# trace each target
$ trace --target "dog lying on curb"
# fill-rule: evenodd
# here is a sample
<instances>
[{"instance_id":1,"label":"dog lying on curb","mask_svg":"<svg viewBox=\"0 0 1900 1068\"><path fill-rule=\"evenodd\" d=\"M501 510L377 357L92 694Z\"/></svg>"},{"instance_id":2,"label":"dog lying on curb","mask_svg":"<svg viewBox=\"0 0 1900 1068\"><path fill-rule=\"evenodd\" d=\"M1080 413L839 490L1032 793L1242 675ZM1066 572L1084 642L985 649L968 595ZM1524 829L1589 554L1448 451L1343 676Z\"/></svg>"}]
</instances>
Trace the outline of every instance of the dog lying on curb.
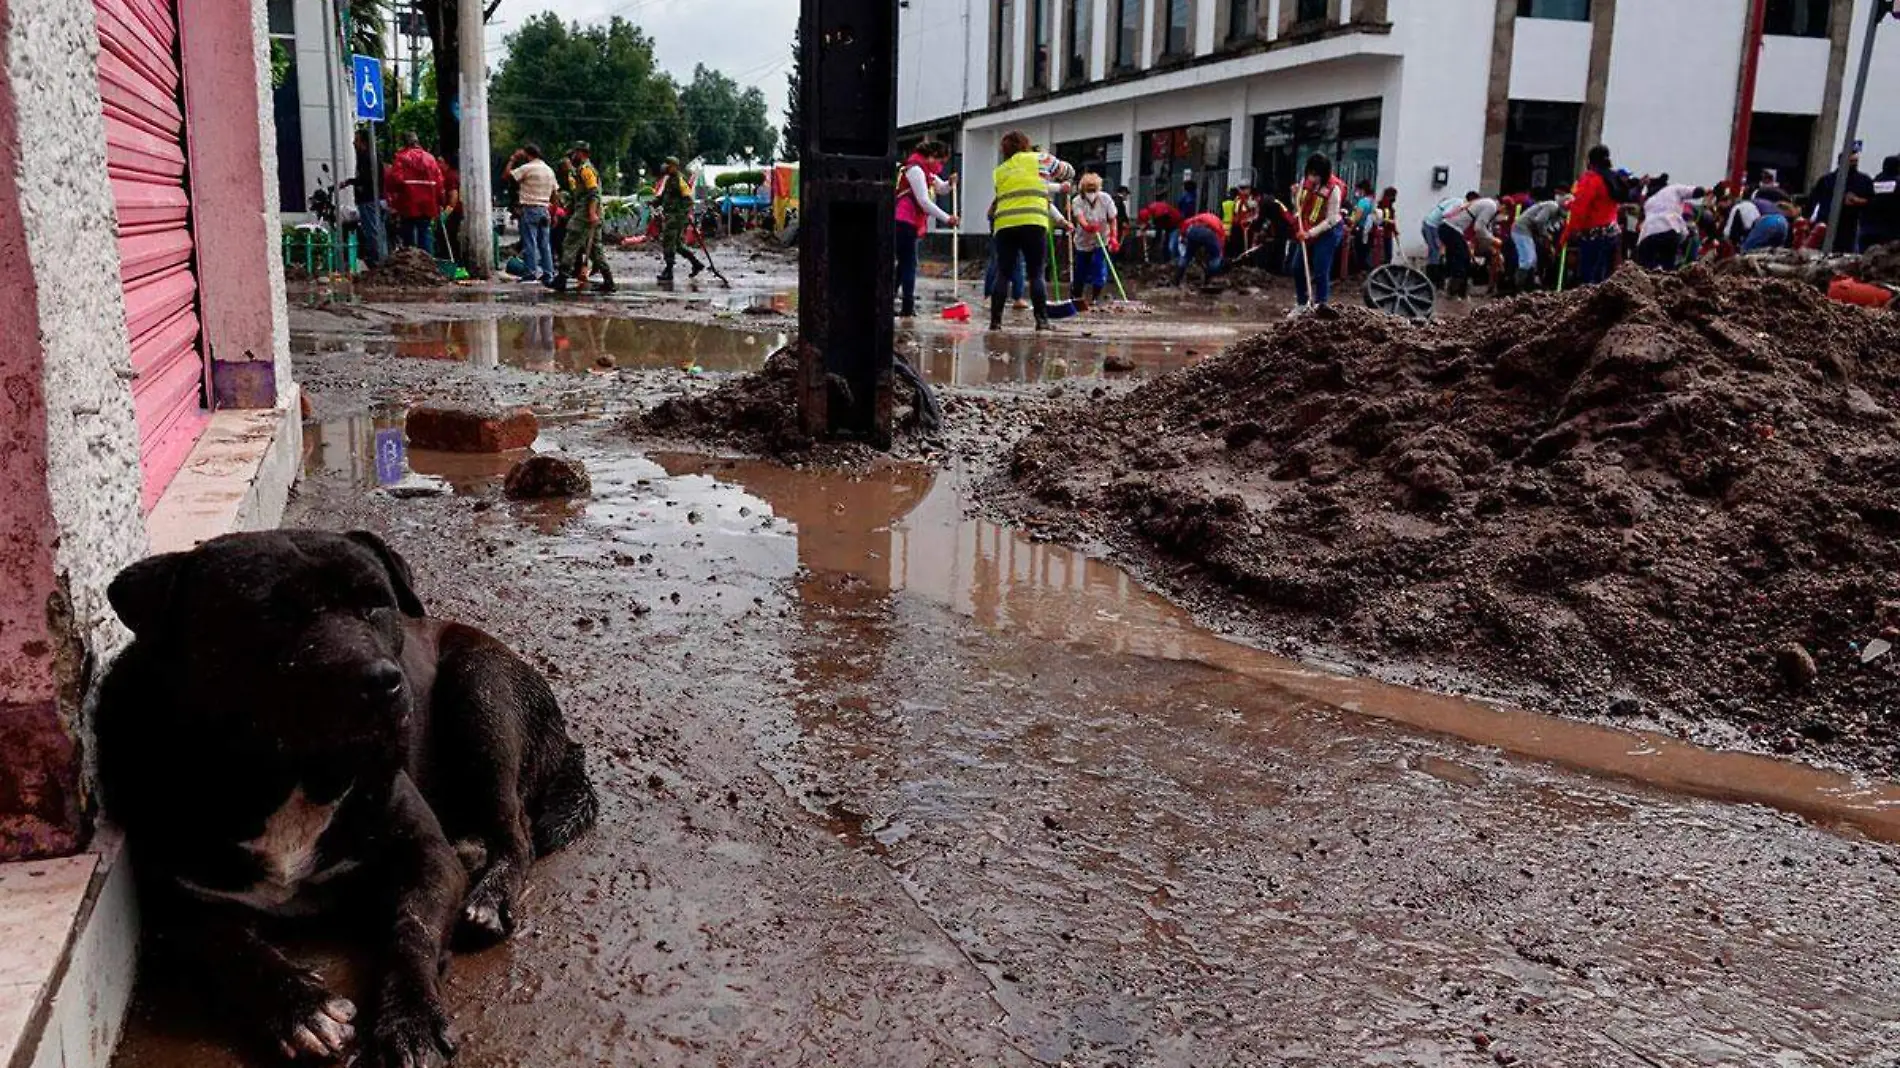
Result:
<instances>
[{"instance_id":1,"label":"dog lying on curb","mask_svg":"<svg viewBox=\"0 0 1900 1068\"><path fill-rule=\"evenodd\" d=\"M102 683L96 722L98 768L107 812L126 832L153 952L171 955L218 1009L287 1057L338 1061L355 1053L370 1068L417 1068L454 1055L437 986L450 942L474 948L505 940L513 932L515 903L532 859L562 848L594 825L598 805L578 743L569 739L556 699L542 676L498 641L474 628L427 618L407 563L374 534L276 531L220 537L189 552L154 556L124 569L108 587L109 602L135 636ZM359 1044L356 1007L285 957L266 937L270 920L336 913L366 920L380 951Z\"/></svg>"}]
</instances>

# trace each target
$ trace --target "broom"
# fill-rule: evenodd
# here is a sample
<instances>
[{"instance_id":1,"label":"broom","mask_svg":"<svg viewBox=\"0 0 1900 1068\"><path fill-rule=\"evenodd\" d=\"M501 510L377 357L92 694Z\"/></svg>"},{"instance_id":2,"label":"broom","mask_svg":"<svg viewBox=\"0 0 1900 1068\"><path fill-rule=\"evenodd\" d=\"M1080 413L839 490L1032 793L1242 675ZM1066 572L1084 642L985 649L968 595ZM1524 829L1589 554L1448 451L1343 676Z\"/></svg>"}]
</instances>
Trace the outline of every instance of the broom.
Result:
<instances>
[{"instance_id":1,"label":"broom","mask_svg":"<svg viewBox=\"0 0 1900 1068\"><path fill-rule=\"evenodd\" d=\"M960 224L951 231L953 248L952 287L952 303L941 310L941 317L947 321L968 322L972 316L968 304L960 300L958 294L960 286L960 243L961 233ZM959 186L953 181L951 193L952 199L951 215L961 218L958 208Z\"/></svg>"},{"instance_id":2,"label":"broom","mask_svg":"<svg viewBox=\"0 0 1900 1068\"><path fill-rule=\"evenodd\" d=\"M1051 320L1072 318L1079 313L1073 300L1064 301L1050 298L1046 303L1046 317ZM1054 228L1050 227L1047 232L1047 237L1049 252L1049 272L1052 298L1060 295L1060 272L1057 266L1055 254Z\"/></svg>"}]
</instances>

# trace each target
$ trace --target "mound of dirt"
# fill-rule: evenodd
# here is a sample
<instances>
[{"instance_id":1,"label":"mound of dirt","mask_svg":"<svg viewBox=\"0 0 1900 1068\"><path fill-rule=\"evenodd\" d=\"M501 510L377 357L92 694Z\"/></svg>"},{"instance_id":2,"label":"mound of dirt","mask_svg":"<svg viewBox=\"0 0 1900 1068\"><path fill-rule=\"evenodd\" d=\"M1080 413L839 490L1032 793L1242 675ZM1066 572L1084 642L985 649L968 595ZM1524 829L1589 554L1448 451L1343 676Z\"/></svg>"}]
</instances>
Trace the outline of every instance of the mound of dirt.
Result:
<instances>
[{"instance_id":1,"label":"mound of dirt","mask_svg":"<svg viewBox=\"0 0 1900 1068\"><path fill-rule=\"evenodd\" d=\"M1452 323L1413 325L1356 308L1332 309L1275 327L1200 365L1051 418L1012 449L1001 502L1047 534L1105 538L1189 604L1246 622L1288 651L1340 656L1391 676L1518 697L1537 707L1590 715L1644 715L1714 740L1738 741L1733 725L1768 749L1824 745L1835 759L1867 767L1894 766L1900 720L1900 600L1900 318L1832 303L1798 283L1690 271L1674 276L1624 271L1597 288L1504 301Z\"/></svg>"},{"instance_id":2,"label":"mound of dirt","mask_svg":"<svg viewBox=\"0 0 1900 1068\"><path fill-rule=\"evenodd\" d=\"M761 371L733 377L709 392L672 397L633 419L628 428L637 433L736 447L774 455L806 452L815 444L802 428L797 391L798 362L795 351L788 347L771 355Z\"/></svg>"},{"instance_id":3,"label":"mound of dirt","mask_svg":"<svg viewBox=\"0 0 1900 1068\"><path fill-rule=\"evenodd\" d=\"M359 286L379 288L431 288L448 284L436 261L426 253L416 248L404 248L398 250L379 264L360 273L356 280Z\"/></svg>"}]
</instances>

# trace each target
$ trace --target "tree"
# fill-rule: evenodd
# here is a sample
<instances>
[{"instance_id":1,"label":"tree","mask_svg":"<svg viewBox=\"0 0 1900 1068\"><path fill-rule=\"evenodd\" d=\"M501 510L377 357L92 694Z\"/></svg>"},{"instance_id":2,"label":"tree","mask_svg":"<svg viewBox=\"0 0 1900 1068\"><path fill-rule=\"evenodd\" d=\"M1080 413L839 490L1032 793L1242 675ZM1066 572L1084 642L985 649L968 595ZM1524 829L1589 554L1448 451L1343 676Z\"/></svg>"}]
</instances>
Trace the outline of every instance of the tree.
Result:
<instances>
[{"instance_id":1,"label":"tree","mask_svg":"<svg viewBox=\"0 0 1900 1068\"><path fill-rule=\"evenodd\" d=\"M385 36L390 15L390 0L348 0L347 7L349 22L349 47L353 53L380 58L388 58L385 49Z\"/></svg>"},{"instance_id":2,"label":"tree","mask_svg":"<svg viewBox=\"0 0 1900 1068\"><path fill-rule=\"evenodd\" d=\"M783 160L794 161L799 159L803 143L801 107L802 87L802 31L803 21L802 16L795 27L792 45L793 60L788 76L788 98L784 116L784 143L779 155Z\"/></svg>"},{"instance_id":3,"label":"tree","mask_svg":"<svg viewBox=\"0 0 1900 1068\"><path fill-rule=\"evenodd\" d=\"M725 163L746 156L748 148L753 157L770 158L778 136L768 117L768 108L762 92L755 86L744 90L729 76L700 64L695 66L692 82L679 92L679 106L691 131L693 152L708 162Z\"/></svg>"},{"instance_id":4,"label":"tree","mask_svg":"<svg viewBox=\"0 0 1900 1068\"><path fill-rule=\"evenodd\" d=\"M693 157L692 134L681 104L679 87L671 76L663 74L655 78L643 100L640 121L635 127L625 152L627 173L656 173L666 157L675 155L683 160Z\"/></svg>"},{"instance_id":5,"label":"tree","mask_svg":"<svg viewBox=\"0 0 1900 1068\"><path fill-rule=\"evenodd\" d=\"M490 107L495 154L504 160L519 143L536 142L552 157L577 140L589 141L596 164L608 171L628 157L644 160L653 151L657 160L680 152L685 134L678 121L677 92L670 79L655 72L652 40L626 20L614 16L606 25L567 24L550 11L534 16L506 38L506 55L490 86Z\"/></svg>"}]
</instances>

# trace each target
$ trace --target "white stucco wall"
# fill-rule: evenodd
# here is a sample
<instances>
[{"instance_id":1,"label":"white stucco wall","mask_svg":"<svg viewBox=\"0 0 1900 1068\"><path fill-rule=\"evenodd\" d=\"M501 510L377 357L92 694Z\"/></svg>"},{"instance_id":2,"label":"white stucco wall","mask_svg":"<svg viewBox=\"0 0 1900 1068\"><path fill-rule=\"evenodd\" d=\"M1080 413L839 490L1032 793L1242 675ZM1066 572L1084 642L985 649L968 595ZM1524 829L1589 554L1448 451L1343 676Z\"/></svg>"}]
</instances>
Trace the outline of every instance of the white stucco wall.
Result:
<instances>
[{"instance_id":1,"label":"white stucco wall","mask_svg":"<svg viewBox=\"0 0 1900 1068\"><path fill-rule=\"evenodd\" d=\"M989 4L979 2L967 3L915 3L898 11L898 119L900 127L928 121L983 106L988 88L987 50L989 39Z\"/></svg>"},{"instance_id":2,"label":"white stucco wall","mask_svg":"<svg viewBox=\"0 0 1900 1068\"><path fill-rule=\"evenodd\" d=\"M1382 147L1382 183L1397 188L1404 251L1422 251L1418 222L1437 200L1478 186L1481 174L1492 33L1495 14L1494 0L1392 0L1393 42L1405 55L1394 105L1389 102L1383 117L1387 141ZM1435 189L1430 182L1434 166L1450 167L1450 182L1444 189ZM1445 26L1480 27L1482 32L1445 33Z\"/></svg>"},{"instance_id":3,"label":"white stucco wall","mask_svg":"<svg viewBox=\"0 0 1900 1068\"><path fill-rule=\"evenodd\" d=\"M105 133L97 76L98 39L92 6L57 0L10 0L4 45L23 151L15 177L28 257L37 287L39 342L43 349L47 463L46 482L59 535L54 564L68 591L80 640L102 660L127 638L106 601L105 588L114 574L146 552L146 530L140 511L138 436L131 394L131 364L119 275L115 204L104 167Z\"/></svg>"},{"instance_id":4,"label":"white stucco wall","mask_svg":"<svg viewBox=\"0 0 1900 1068\"><path fill-rule=\"evenodd\" d=\"M1510 99L1580 103L1585 100L1589 78L1589 56L1593 26L1588 22L1555 19L1517 18L1515 22L1513 56L1509 85ZM1618 32L1622 30L1624 7L1618 6Z\"/></svg>"},{"instance_id":5,"label":"white stucco wall","mask_svg":"<svg viewBox=\"0 0 1900 1068\"><path fill-rule=\"evenodd\" d=\"M1764 39L1756 92L1756 110L1761 112L1818 115L1822 110L1830 46L1828 39L1769 36ZM1739 40L1733 60L1739 66Z\"/></svg>"},{"instance_id":6,"label":"white stucco wall","mask_svg":"<svg viewBox=\"0 0 1900 1068\"><path fill-rule=\"evenodd\" d=\"M273 96L269 74L268 0L250 0L252 29L253 61L257 74L255 108L259 133L259 157L256 163L263 192L266 234L275 234L281 231L281 207L276 169L277 151ZM262 283L268 288L273 323L272 354L278 407L293 403L295 396L288 330L287 294L281 255L270 255ZM241 109L244 102L235 99L230 106Z\"/></svg>"},{"instance_id":7,"label":"white stucco wall","mask_svg":"<svg viewBox=\"0 0 1900 1068\"><path fill-rule=\"evenodd\" d=\"M1640 173L1667 173L1695 183L1712 183L1725 173L1729 156L1748 4L1746 0L1674 0L1666 4L1623 3L1618 7L1605 106L1603 141L1612 147L1619 164Z\"/></svg>"}]
</instances>

